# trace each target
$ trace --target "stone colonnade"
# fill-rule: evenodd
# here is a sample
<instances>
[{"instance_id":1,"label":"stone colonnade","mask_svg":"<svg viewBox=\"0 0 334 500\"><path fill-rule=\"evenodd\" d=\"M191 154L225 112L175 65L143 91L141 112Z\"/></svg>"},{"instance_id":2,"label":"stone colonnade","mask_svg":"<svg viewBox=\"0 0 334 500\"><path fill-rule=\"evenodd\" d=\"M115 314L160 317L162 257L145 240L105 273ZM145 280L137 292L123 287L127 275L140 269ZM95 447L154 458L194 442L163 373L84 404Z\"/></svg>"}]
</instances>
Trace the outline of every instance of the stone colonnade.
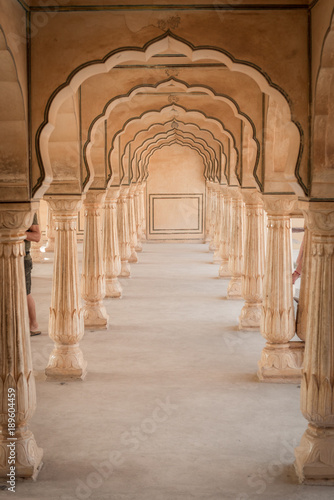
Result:
<instances>
[{"instance_id":1,"label":"stone colonnade","mask_svg":"<svg viewBox=\"0 0 334 500\"><path fill-rule=\"evenodd\" d=\"M303 362L304 342L291 342L295 332L291 276L290 215L296 204L295 196L261 195L255 190L223 186L210 191L216 201L208 200L211 235L220 258L219 276L227 278L226 261L230 272L229 290L238 290L233 297L245 299L238 326L246 330L260 329L267 342L263 350L259 363L258 378L265 382L298 382L302 378L301 400L303 413L309 425L296 452L296 470L301 481L320 483L334 482L334 402L333 398L334 376L333 276L334 258L334 204L329 202L304 203L303 208L307 225L301 294L302 308L298 324L299 336L306 343L305 358ZM55 344L46 369L47 378L53 380L84 379L86 372L86 364L79 346L85 326L105 327L107 323L103 302L104 295L119 297L121 293L118 277L124 270L129 273L129 260L145 228L144 187L137 187L131 200L128 185L103 191L90 191L84 196L46 196L53 218L54 240L54 265L52 299L50 310L49 333ZM5 352L1 359L1 382L7 395L10 389L17 392L17 414L15 436L17 440L17 477L35 477L41 464L42 453L27 426L35 407L35 389L31 360L23 264L25 230L31 225L33 210L13 214L3 213L0 220L0 276L7 307L1 326L0 333ZM78 212L83 202L85 209L85 233L82 286L83 307L81 303L78 269L76 229ZM5 460L10 452L6 448L8 429L3 405L2 407L2 435L0 441L3 459L0 464L0 475L5 469ZM268 216L268 235L266 256L264 260L264 234L263 227L264 207ZM102 207L104 207L104 232L101 238L101 223ZM131 235L135 226L137 241ZM220 213L216 215L217 199Z\"/></svg>"},{"instance_id":2,"label":"stone colonnade","mask_svg":"<svg viewBox=\"0 0 334 500\"><path fill-rule=\"evenodd\" d=\"M209 183L207 192L208 198L207 205L211 211L208 215L210 230L206 236L215 242L208 248L219 248L220 261L219 278L230 278L227 291L227 299L241 299L245 301L239 320L239 330L259 330L267 342L262 352L258 370L258 379L267 382L300 382L304 349L304 342L292 342L295 332L295 326L292 287L292 277L290 217L296 207L296 196L262 195L254 188L245 189L235 186L213 186ZM212 196L217 197L217 192L220 192L219 215L213 213L217 205L212 204ZM265 209L267 214L267 251L265 257L265 236L264 225ZM218 242L214 240L218 232Z\"/></svg>"}]
</instances>

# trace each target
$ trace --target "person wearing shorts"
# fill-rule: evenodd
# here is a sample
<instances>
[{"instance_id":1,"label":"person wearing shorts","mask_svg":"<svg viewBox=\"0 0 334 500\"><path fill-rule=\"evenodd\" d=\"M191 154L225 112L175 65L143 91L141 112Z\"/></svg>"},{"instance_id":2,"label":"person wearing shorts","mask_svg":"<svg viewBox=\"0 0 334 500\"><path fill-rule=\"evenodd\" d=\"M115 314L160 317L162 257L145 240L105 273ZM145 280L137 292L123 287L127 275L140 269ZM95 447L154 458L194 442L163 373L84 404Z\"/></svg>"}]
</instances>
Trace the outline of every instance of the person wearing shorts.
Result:
<instances>
[{"instance_id":1,"label":"person wearing shorts","mask_svg":"<svg viewBox=\"0 0 334 500\"><path fill-rule=\"evenodd\" d=\"M31 274L33 266L31 255L30 256L31 241L40 242L41 235L38 223L37 215L35 213L33 220L32 226L26 231L25 250L24 264L25 272L26 289L29 319L30 329L30 335L33 336L41 334L41 332L38 328L36 313L36 309L34 300L31 294Z\"/></svg>"}]
</instances>

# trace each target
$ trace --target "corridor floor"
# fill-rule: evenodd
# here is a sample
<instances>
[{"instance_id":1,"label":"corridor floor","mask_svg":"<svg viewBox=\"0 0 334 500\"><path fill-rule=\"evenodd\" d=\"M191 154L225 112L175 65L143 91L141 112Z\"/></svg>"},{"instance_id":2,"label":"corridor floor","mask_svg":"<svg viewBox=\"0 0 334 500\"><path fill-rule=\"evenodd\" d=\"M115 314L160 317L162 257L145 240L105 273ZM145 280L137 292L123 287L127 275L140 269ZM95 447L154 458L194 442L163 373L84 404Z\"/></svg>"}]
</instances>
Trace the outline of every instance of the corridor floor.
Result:
<instances>
[{"instance_id":1,"label":"corridor floor","mask_svg":"<svg viewBox=\"0 0 334 500\"><path fill-rule=\"evenodd\" d=\"M1 490L2 498L57 500L91 499L98 500L324 500L333 498L334 490L329 487L301 486L297 482L293 467L293 449L298 444L307 424L299 409L299 390L298 385L260 384L256 377L257 363L265 341L258 332L239 332L237 326L242 302L225 300L228 281L216 278L219 266L214 264L206 244L162 244L146 243L137 264L131 266L132 278L121 281L124 291L123 298L104 300L111 320L108 329L100 331L86 330L81 345L89 369L84 382L45 382L44 371L53 344L47 335L48 310L50 305L52 267L52 253L48 262L33 265L33 290L43 335L31 339L37 386L37 409L29 425L38 443L44 450L44 465L36 481L17 482L16 494Z\"/></svg>"}]
</instances>

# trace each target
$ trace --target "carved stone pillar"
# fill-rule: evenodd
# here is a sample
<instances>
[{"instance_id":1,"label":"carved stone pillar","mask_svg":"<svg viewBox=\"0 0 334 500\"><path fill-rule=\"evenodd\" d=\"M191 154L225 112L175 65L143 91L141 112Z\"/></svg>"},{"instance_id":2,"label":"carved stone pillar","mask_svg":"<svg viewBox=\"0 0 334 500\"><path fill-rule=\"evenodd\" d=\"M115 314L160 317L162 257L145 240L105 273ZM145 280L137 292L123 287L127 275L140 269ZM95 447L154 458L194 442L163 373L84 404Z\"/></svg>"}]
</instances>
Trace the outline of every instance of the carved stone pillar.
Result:
<instances>
[{"instance_id":1,"label":"carved stone pillar","mask_svg":"<svg viewBox=\"0 0 334 500\"><path fill-rule=\"evenodd\" d=\"M206 181L206 203L205 232L205 243L209 243L210 241L210 237L211 217L211 205L212 201L211 196L211 186L209 182L210 181Z\"/></svg>"},{"instance_id":2,"label":"carved stone pillar","mask_svg":"<svg viewBox=\"0 0 334 500\"><path fill-rule=\"evenodd\" d=\"M84 231L83 260L82 267L81 294L84 301L84 323L86 327L99 328L106 328L109 318L103 303L103 299L105 296L105 283L101 227L101 213L106 195L106 190L89 190L84 201L85 216Z\"/></svg>"},{"instance_id":3,"label":"carved stone pillar","mask_svg":"<svg viewBox=\"0 0 334 500\"><path fill-rule=\"evenodd\" d=\"M55 238L52 209L49 203L48 202L47 209L47 220L46 231L47 243L45 249L46 252L54 252Z\"/></svg>"},{"instance_id":4,"label":"carved stone pillar","mask_svg":"<svg viewBox=\"0 0 334 500\"><path fill-rule=\"evenodd\" d=\"M268 215L268 234L263 296L263 308L261 320L261 334L267 341L259 363L258 377L261 381L272 382L299 382L301 377L301 371L303 356L303 343L297 342L290 342L295 333L295 326L293 300L290 225L290 214L295 204L295 196L273 195L264 195L263 199Z\"/></svg>"},{"instance_id":5,"label":"carved stone pillar","mask_svg":"<svg viewBox=\"0 0 334 500\"><path fill-rule=\"evenodd\" d=\"M141 239L146 241L146 200L145 192L146 190L146 182L142 182L140 186L140 199L139 197L140 203L141 223L141 229L142 233L141 234Z\"/></svg>"},{"instance_id":6,"label":"carved stone pillar","mask_svg":"<svg viewBox=\"0 0 334 500\"><path fill-rule=\"evenodd\" d=\"M50 356L48 365L45 371L48 379L62 380L73 379L83 379L86 374L86 364L79 343L84 333L84 320L79 291L77 245L76 231L77 227L77 216L82 204L82 196L48 196L48 201L52 208L56 235L55 240L55 248L51 302L49 322L49 336L55 341L55 346Z\"/></svg>"},{"instance_id":7,"label":"carved stone pillar","mask_svg":"<svg viewBox=\"0 0 334 500\"><path fill-rule=\"evenodd\" d=\"M117 202L120 192L120 188L109 188L105 202L103 241L103 253L105 274L106 292L106 297L119 298L122 296L122 288L118 279L121 272L121 260L120 256L118 235L117 218Z\"/></svg>"},{"instance_id":8,"label":"carved stone pillar","mask_svg":"<svg viewBox=\"0 0 334 500\"><path fill-rule=\"evenodd\" d=\"M214 243L215 249L213 259L213 263L221 263L221 254L220 250L221 234L222 214L224 199L224 195L222 190L220 184L217 188L217 199L216 216L215 220L214 239Z\"/></svg>"},{"instance_id":9,"label":"carved stone pillar","mask_svg":"<svg viewBox=\"0 0 334 500\"><path fill-rule=\"evenodd\" d=\"M16 209L4 204L0 209L0 297L1 303L0 342L1 347L0 356L0 379L2 404L0 406L0 477L9 479L9 459L15 456L15 474L17 478L36 478L40 468L43 452L37 445L34 436L27 426L36 408L36 395L30 345L29 324L26 293L24 265L23 261L25 253L24 245L25 233L32 223L33 217L33 212L28 211L24 203L22 207L17 204ZM13 412L8 411L13 408Z\"/></svg>"},{"instance_id":10,"label":"carved stone pillar","mask_svg":"<svg viewBox=\"0 0 334 500\"><path fill-rule=\"evenodd\" d=\"M134 193L134 199L135 221L136 226L137 244L134 250L137 252L142 252L142 245L141 241L142 237L142 219L141 215L140 196L140 186L139 184L135 186Z\"/></svg>"},{"instance_id":11,"label":"carved stone pillar","mask_svg":"<svg viewBox=\"0 0 334 500\"><path fill-rule=\"evenodd\" d=\"M211 198L210 217L210 231L209 235L210 239L209 250L212 251L216 250L215 241L215 232L216 224L217 202L217 191L214 184L212 182L211 194Z\"/></svg>"},{"instance_id":12,"label":"carved stone pillar","mask_svg":"<svg viewBox=\"0 0 334 500\"><path fill-rule=\"evenodd\" d=\"M306 332L308 311L307 307L308 294L310 290L310 270L311 238L309 230L306 226L305 228L304 237L304 245L302 266L301 281L299 299L298 306L297 329L297 334L299 338L304 342L306 337Z\"/></svg>"},{"instance_id":13,"label":"carved stone pillar","mask_svg":"<svg viewBox=\"0 0 334 500\"><path fill-rule=\"evenodd\" d=\"M135 185L131 185L129 190L127 199L128 203L129 228L130 245L131 251L131 255L129 259L129 263L138 263L138 257L136 252L137 240L137 232L135 215L134 198L134 192L136 187Z\"/></svg>"},{"instance_id":14,"label":"carved stone pillar","mask_svg":"<svg viewBox=\"0 0 334 500\"><path fill-rule=\"evenodd\" d=\"M118 200L118 218L117 216L118 226L119 243L121 262L121 270L120 277L130 277L130 266L129 261L131 254L129 224L128 206L127 197L129 190L129 186L122 186L121 189L120 196Z\"/></svg>"},{"instance_id":15,"label":"carved stone pillar","mask_svg":"<svg viewBox=\"0 0 334 500\"><path fill-rule=\"evenodd\" d=\"M244 263L242 282L242 295L245 301L245 304L241 312L239 323L239 328L249 330L259 330L260 326L262 309L264 269L265 261L264 236L263 218L264 214L262 198L257 190L242 190L242 196L246 206L245 211L246 215L245 234Z\"/></svg>"},{"instance_id":16,"label":"carved stone pillar","mask_svg":"<svg viewBox=\"0 0 334 500\"><path fill-rule=\"evenodd\" d=\"M231 278L231 272L229 268L229 259L230 237L230 230L231 208L231 199L229 195L229 187L224 185L223 190L223 195L222 210L221 223L220 246L220 250L221 264L219 270L219 277L226 278Z\"/></svg>"},{"instance_id":17,"label":"carved stone pillar","mask_svg":"<svg viewBox=\"0 0 334 500\"><path fill-rule=\"evenodd\" d=\"M231 199L231 210L230 233L229 265L229 268L232 276L228 286L227 295L227 299L242 299L242 284L243 262L244 229L243 224L244 217L243 210L243 202L240 190L238 187L230 187Z\"/></svg>"},{"instance_id":18,"label":"carved stone pillar","mask_svg":"<svg viewBox=\"0 0 334 500\"><path fill-rule=\"evenodd\" d=\"M309 268L309 284L310 290L307 301L307 322L304 363L301 390L301 409L304 416L310 423L301 440L300 446L295 449L296 461L295 466L299 478L301 482L317 484L334 484L334 311L333 307L334 287L334 202L310 202L309 207L305 214L311 240L311 251L307 264Z\"/></svg>"}]
</instances>

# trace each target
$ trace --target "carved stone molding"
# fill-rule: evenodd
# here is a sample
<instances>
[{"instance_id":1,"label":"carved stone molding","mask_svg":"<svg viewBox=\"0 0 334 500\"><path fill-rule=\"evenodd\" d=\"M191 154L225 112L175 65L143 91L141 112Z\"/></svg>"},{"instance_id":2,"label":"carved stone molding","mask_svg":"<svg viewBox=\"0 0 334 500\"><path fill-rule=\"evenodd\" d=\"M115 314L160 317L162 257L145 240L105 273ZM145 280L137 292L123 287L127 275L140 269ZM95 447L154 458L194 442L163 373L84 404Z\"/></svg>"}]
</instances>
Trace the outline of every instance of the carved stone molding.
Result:
<instances>
[{"instance_id":1,"label":"carved stone molding","mask_svg":"<svg viewBox=\"0 0 334 500\"><path fill-rule=\"evenodd\" d=\"M62 380L83 379L86 374L86 363L83 359L78 343L84 335L84 321L79 290L78 271L77 240L76 236L77 216L82 204L83 196L47 196L47 200L52 207L55 227L55 248L51 302L49 322L49 334L51 338L55 342L55 346L50 356L48 365L45 371L48 379Z\"/></svg>"},{"instance_id":2,"label":"carved stone molding","mask_svg":"<svg viewBox=\"0 0 334 500\"><path fill-rule=\"evenodd\" d=\"M268 214L283 214L287 215L291 214L295 210L298 205L298 200L297 196L293 195L262 195L264 206Z\"/></svg>"},{"instance_id":3,"label":"carved stone molding","mask_svg":"<svg viewBox=\"0 0 334 500\"><path fill-rule=\"evenodd\" d=\"M295 450L295 454L296 458L295 467L297 475L301 483L307 484L326 485L334 485L334 427L328 428L318 427L310 424L302 437L300 444Z\"/></svg>"},{"instance_id":4,"label":"carved stone molding","mask_svg":"<svg viewBox=\"0 0 334 500\"><path fill-rule=\"evenodd\" d=\"M105 203L104 219L103 242L103 254L105 274L106 290L106 297L119 298L122 296L122 288L119 282L118 277L121 271L121 261L119 247L117 220L117 202L121 189L109 188Z\"/></svg>"},{"instance_id":5,"label":"carved stone molding","mask_svg":"<svg viewBox=\"0 0 334 500\"><path fill-rule=\"evenodd\" d=\"M103 304L103 299L105 296L105 281L103 259L102 237L101 226L101 212L107 192L104 190L88 190L85 201L84 200L85 216L83 259L81 286L81 294L84 301L84 323L86 327L99 328L106 328L107 326L109 317Z\"/></svg>"},{"instance_id":6,"label":"carved stone molding","mask_svg":"<svg viewBox=\"0 0 334 500\"><path fill-rule=\"evenodd\" d=\"M43 451L37 446L34 436L28 428L29 421L35 411L36 405L35 379L33 373L30 343L29 326L24 269L23 261L25 253L24 245L25 231L30 227L33 217L32 207L27 204L25 208L19 206L17 211L13 208L5 214L4 206L0 206L0 292L1 310L7 312L1 316L0 327L0 343L1 347L0 366L0 393L2 397L0 405L0 424L1 428L0 443L0 477L6 478L9 472L8 461L10 451L8 445L10 437L15 439L16 465L16 477L23 478L35 478L40 470ZM14 404L15 422L15 435L10 436L8 428L8 393L12 394L15 390Z\"/></svg>"},{"instance_id":7,"label":"carved stone molding","mask_svg":"<svg viewBox=\"0 0 334 500\"><path fill-rule=\"evenodd\" d=\"M20 234L19 239L25 239L25 232L32 224L34 214L38 209L38 203L26 204L19 205L19 203L14 207L7 204L0 204L0 234L2 241L13 239L15 242L18 238L18 234Z\"/></svg>"},{"instance_id":8,"label":"carved stone molding","mask_svg":"<svg viewBox=\"0 0 334 500\"><path fill-rule=\"evenodd\" d=\"M268 342L262 352L260 361L258 363L258 379L263 382L282 383L299 383L301 379L304 353L304 342L290 342L278 344L273 344Z\"/></svg>"},{"instance_id":9,"label":"carved stone molding","mask_svg":"<svg viewBox=\"0 0 334 500\"><path fill-rule=\"evenodd\" d=\"M130 277L130 267L129 260L131 256L130 236L129 227L128 203L127 198L129 190L129 186L122 186L121 189L120 196L118 200L118 227L119 243L121 262L121 271L120 276L126 278Z\"/></svg>"}]
</instances>

